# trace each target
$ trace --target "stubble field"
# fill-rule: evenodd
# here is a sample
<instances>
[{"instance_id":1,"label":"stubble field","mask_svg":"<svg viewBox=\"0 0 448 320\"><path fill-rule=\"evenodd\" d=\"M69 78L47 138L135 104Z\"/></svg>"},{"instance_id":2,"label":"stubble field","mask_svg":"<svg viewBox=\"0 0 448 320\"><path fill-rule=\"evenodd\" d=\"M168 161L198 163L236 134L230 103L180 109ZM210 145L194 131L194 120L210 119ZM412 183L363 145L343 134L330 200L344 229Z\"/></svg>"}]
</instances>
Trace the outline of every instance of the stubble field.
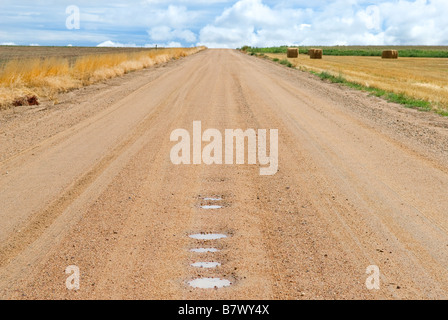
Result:
<instances>
[{"instance_id":1,"label":"stubble field","mask_svg":"<svg viewBox=\"0 0 448 320\"><path fill-rule=\"evenodd\" d=\"M91 48L69 47L16 47L0 46L0 110L16 106L34 103L39 99L48 99L57 103L57 94L88 85L158 64L190 55L205 48L176 48L164 49L126 48Z\"/></svg>"},{"instance_id":2,"label":"stubble field","mask_svg":"<svg viewBox=\"0 0 448 320\"><path fill-rule=\"evenodd\" d=\"M411 58L401 57L397 60L380 59L380 57L360 56L324 56L322 60L316 60L310 59L308 55L300 54L298 58L292 59L288 59L294 67L307 71L322 72L326 72L334 76L343 78L348 81L356 83L366 87L376 88L392 92L398 94L403 94L416 99L420 99L431 102L433 109L442 112L448 112L448 87L446 79L448 78L448 59L444 58ZM269 53L267 56L273 59L286 59L286 55Z\"/></svg>"}]
</instances>

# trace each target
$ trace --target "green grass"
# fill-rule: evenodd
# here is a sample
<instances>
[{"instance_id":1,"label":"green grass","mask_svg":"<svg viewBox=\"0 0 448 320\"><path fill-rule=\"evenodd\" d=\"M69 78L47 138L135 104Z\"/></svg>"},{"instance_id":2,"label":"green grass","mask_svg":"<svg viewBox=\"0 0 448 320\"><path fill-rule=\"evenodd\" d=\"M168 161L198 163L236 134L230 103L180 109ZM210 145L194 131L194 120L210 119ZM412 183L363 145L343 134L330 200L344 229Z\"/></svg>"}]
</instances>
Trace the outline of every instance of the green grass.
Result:
<instances>
[{"instance_id":1,"label":"green grass","mask_svg":"<svg viewBox=\"0 0 448 320\"><path fill-rule=\"evenodd\" d=\"M368 92L372 95L378 97L385 99L387 101L400 104L408 108L417 109L421 111L433 111L439 114L444 116L448 116L448 112L444 111L438 111L433 109L431 103L427 101L410 97L402 93L397 93L391 92L377 88L364 86L357 83L352 82L348 81L341 75L335 76L327 72L323 72L319 73L312 71L309 72L317 76L323 80L329 81L333 83L338 83L357 90Z\"/></svg>"},{"instance_id":2,"label":"green grass","mask_svg":"<svg viewBox=\"0 0 448 320\"><path fill-rule=\"evenodd\" d=\"M293 67L293 65L289 60L285 59L281 60L280 59L279 63L288 67L291 68Z\"/></svg>"},{"instance_id":3,"label":"green grass","mask_svg":"<svg viewBox=\"0 0 448 320\"><path fill-rule=\"evenodd\" d=\"M345 83L346 81L340 73L338 77L334 76L327 72L318 73L314 72L310 72L312 73L319 76L322 80L328 80L333 83Z\"/></svg>"},{"instance_id":4,"label":"green grass","mask_svg":"<svg viewBox=\"0 0 448 320\"><path fill-rule=\"evenodd\" d=\"M394 49L399 51L399 57L411 57L434 58L448 58L448 47L439 46L441 47L415 46L393 46L389 47L369 46L338 46L334 47L321 47L324 55L333 56L381 56L384 49ZM246 46L244 51L251 53L275 53L286 54L288 46L261 48L254 48ZM301 53L307 53L311 47L303 47L303 46L298 48Z\"/></svg>"}]
</instances>

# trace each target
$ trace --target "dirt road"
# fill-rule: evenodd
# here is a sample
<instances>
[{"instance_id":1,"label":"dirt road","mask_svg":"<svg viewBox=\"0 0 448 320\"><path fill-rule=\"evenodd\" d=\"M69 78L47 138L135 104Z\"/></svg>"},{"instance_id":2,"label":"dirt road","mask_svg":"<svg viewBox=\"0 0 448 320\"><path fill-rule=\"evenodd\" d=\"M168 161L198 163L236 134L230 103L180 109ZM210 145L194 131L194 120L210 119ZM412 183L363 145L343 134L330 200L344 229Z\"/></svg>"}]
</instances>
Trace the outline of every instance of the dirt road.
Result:
<instances>
[{"instance_id":1,"label":"dirt road","mask_svg":"<svg viewBox=\"0 0 448 320\"><path fill-rule=\"evenodd\" d=\"M208 50L184 59L65 95L58 106L2 112L0 132L0 298L11 299L368 299L448 298L448 120L438 116L405 109L359 92L326 83L308 74L231 50ZM279 172L272 176L259 176L259 165L173 165L170 159L172 130L182 128L192 132L193 121L202 121L203 129L279 129ZM229 280L232 285L219 289L200 289L191 287L188 282L198 278L219 278ZM80 268L80 290L66 289L66 267L72 265ZM380 289L367 290L367 269L372 264L380 269ZM220 240L202 241L189 237L199 233L218 233L228 236ZM197 262L220 262L217 268L196 268L190 265ZM217 248L218 252L198 253L190 251L197 248ZM206 211L200 206L218 204L224 208ZM222 201L204 200L211 197Z\"/></svg>"}]
</instances>

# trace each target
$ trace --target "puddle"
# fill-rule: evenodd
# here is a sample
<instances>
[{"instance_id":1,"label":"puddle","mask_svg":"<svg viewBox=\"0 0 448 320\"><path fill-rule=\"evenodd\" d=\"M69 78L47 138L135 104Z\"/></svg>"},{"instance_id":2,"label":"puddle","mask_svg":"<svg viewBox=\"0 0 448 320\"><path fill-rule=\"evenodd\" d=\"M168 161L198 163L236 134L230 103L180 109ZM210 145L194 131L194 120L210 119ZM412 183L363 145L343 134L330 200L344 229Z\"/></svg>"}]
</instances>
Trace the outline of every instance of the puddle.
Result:
<instances>
[{"instance_id":1,"label":"puddle","mask_svg":"<svg viewBox=\"0 0 448 320\"><path fill-rule=\"evenodd\" d=\"M219 250L215 248L199 248L197 249L193 249L189 250L192 252L199 253L210 253L208 252L213 253L218 252Z\"/></svg>"},{"instance_id":2,"label":"puddle","mask_svg":"<svg viewBox=\"0 0 448 320\"><path fill-rule=\"evenodd\" d=\"M192 267L201 268L215 268L221 265L220 263L216 262L199 262L191 264Z\"/></svg>"},{"instance_id":3,"label":"puddle","mask_svg":"<svg viewBox=\"0 0 448 320\"><path fill-rule=\"evenodd\" d=\"M231 285L231 282L227 280L218 278L203 278L199 279L196 279L189 282L189 285L194 288L206 289L210 289L227 287Z\"/></svg>"},{"instance_id":4,"label":"puddle","mask_svg":"<svg viewBox=\"0 0 448 320\"><path fill-rule=\"evenodd\" d=\"M216 240L224 238L227 238L227 236L223 234L193 234L195 235L190 235L189 237L194 239L201 240Z\"/></svg>"},{"instance_id":5,"label":"puddle","mask_svg":"<svg viewBox=\"0 0 448 320\"><path fill-rule=\"evenodd\" d=\"M214 210L223 208L222 206L216 205L205 205L200 207L203 209L208 210Z\"/></svg>"}]
</instances>

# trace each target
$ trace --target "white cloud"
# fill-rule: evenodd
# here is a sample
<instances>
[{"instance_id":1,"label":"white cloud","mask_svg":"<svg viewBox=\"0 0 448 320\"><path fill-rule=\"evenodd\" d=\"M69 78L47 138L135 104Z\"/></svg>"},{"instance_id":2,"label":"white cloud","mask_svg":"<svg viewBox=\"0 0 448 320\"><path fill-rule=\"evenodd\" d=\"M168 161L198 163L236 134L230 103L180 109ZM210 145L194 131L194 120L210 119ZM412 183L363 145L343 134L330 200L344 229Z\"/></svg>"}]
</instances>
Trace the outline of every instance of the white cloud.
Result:
<instances>
[{"instance_id":1,"label":"white cloud","mask_svg":"<svg viewBox=\"0 0 448 320\"><path fill-rule=\"evenodd\" d=\"M150 44L145 44L144 47L149 48L153 48L157 46L157 47L162 48L176 48L183 47L181 43L179 42L175 42L173 41L168 43Z\"/></svg>"},{"instance_id":2,"label":"white cloud","mask_svg":"<svg viewBox=\"0 0 448 320\"><path fill-rule=\"evenodd\" d=\"M152 41L168 41L176 39L177 40L181 40L188 43L196 42L196 35L191 31L187 29L173 29L167 26L158 26L160 27L155 27L149 30L148 33Z\"/></svg>"},{"instance_id":3,"label":"white cloud","mask_svg":"<svg viewBox=\"0 0 448 320\"><path fill-rule=\"evenodd\" d=\"M297 44L302 45L375 45L443 45L448 43L448 1L442 0L420 0L376 1L376 5L371 5L372 1L354 0L316 1L311 9L307 7L309 2L298 0L289 2L285 1L279 1L270 6L266 4L270 1L254 0L240 0L231 7L225 10L212 22L201 29L199 43L211 47L239 47L243 45L260 46L287 45Z\"/></svg>"},{"instance_id":4,"label":"white cloud","mask_svg":"<svg viewBox=\"0 0 448 320\"><path fill-rule=\"evenodd\" d=\"M200 43L212 47L238 47L246 44L253 46L271 46L287 44L296 44L300 42L301 38L301 31L308 25L304 23L304 13L302 9L272 8L262 2L262 0L240 0L231 7L225 10L213 23L206 26L200 31Z\"/></svg>"},{"instance_id":5,"label":"white cloud","mask_svg":"<svg viewBox=\"0 0 448 320\"><path fill-rule=\"evenodd\" d=\"M182 47L182 43L174 41L158 43L148 43L141 46L137 46L136 44L131 43L125 44L108 40L101 43L96 46L99 47L105 47L126 48L133 48L138 47L153 48L157 46L157 47L162 48L171 48Z\"/></svg>"},{"instance_id":6,"label":"white cloud","mask_svg":"<svg viewBox=\"0 0 448 320\"><path fill-rule=\"evenodd\" d=\"M37 6L36 1L26 0L2 0L0 15L0 43L28 44L34 42L44 45L94 45L98 44L114 46L143 46L147 43L159 43L163 44L178 43L188 46L195 43L204 44L210 47L238 47L246 44L254 46L295 45L375 44L380 45L407 44L448 45L448 1L444 0L244 0L141 0L134 2L128 2L121 0L76 0L81 12L81 30L72 31L65 28L65 9L70 1L39 0Z\"/></svg>"},{"instance_id":7,"label":"white cloud","mask_svg":"<svg viewBox=\"0 0 448 320\"><path fill-rule=\"evenodd\" d=\"M379 7L374 5L370 5L372 6L368 6L365 10L361 10L357 12L356 16L362 21L363 21L367 29L376 30L380 30L381 28L381 13Z\"/></svg>"},{"instance_id":8,"label":"white cloud","mask_svg":"<svg viewBox=\"0 0 448 320\"><path fill-rule=\"evenodd\" d=\"M198 16L200 14L196 11L188 10L186 6L181 6L169 5L167 9L163 9L151 10L148 14L150 19L150 23L152 27L163 26L168 26L175 29L182 29L191 24Z\"/></svg>"},{"instance_id":9,"label":"white cloud","mask_svg":"<svg viewBox=\"0 0 448 320\"><path fill-rule=\"evenodd\" d=\"M136 47L136 44L125 44L117 42L115 42L108 40L109 41L105 41L97 45L97 47Z\"/></svg>"}]
</instances>

